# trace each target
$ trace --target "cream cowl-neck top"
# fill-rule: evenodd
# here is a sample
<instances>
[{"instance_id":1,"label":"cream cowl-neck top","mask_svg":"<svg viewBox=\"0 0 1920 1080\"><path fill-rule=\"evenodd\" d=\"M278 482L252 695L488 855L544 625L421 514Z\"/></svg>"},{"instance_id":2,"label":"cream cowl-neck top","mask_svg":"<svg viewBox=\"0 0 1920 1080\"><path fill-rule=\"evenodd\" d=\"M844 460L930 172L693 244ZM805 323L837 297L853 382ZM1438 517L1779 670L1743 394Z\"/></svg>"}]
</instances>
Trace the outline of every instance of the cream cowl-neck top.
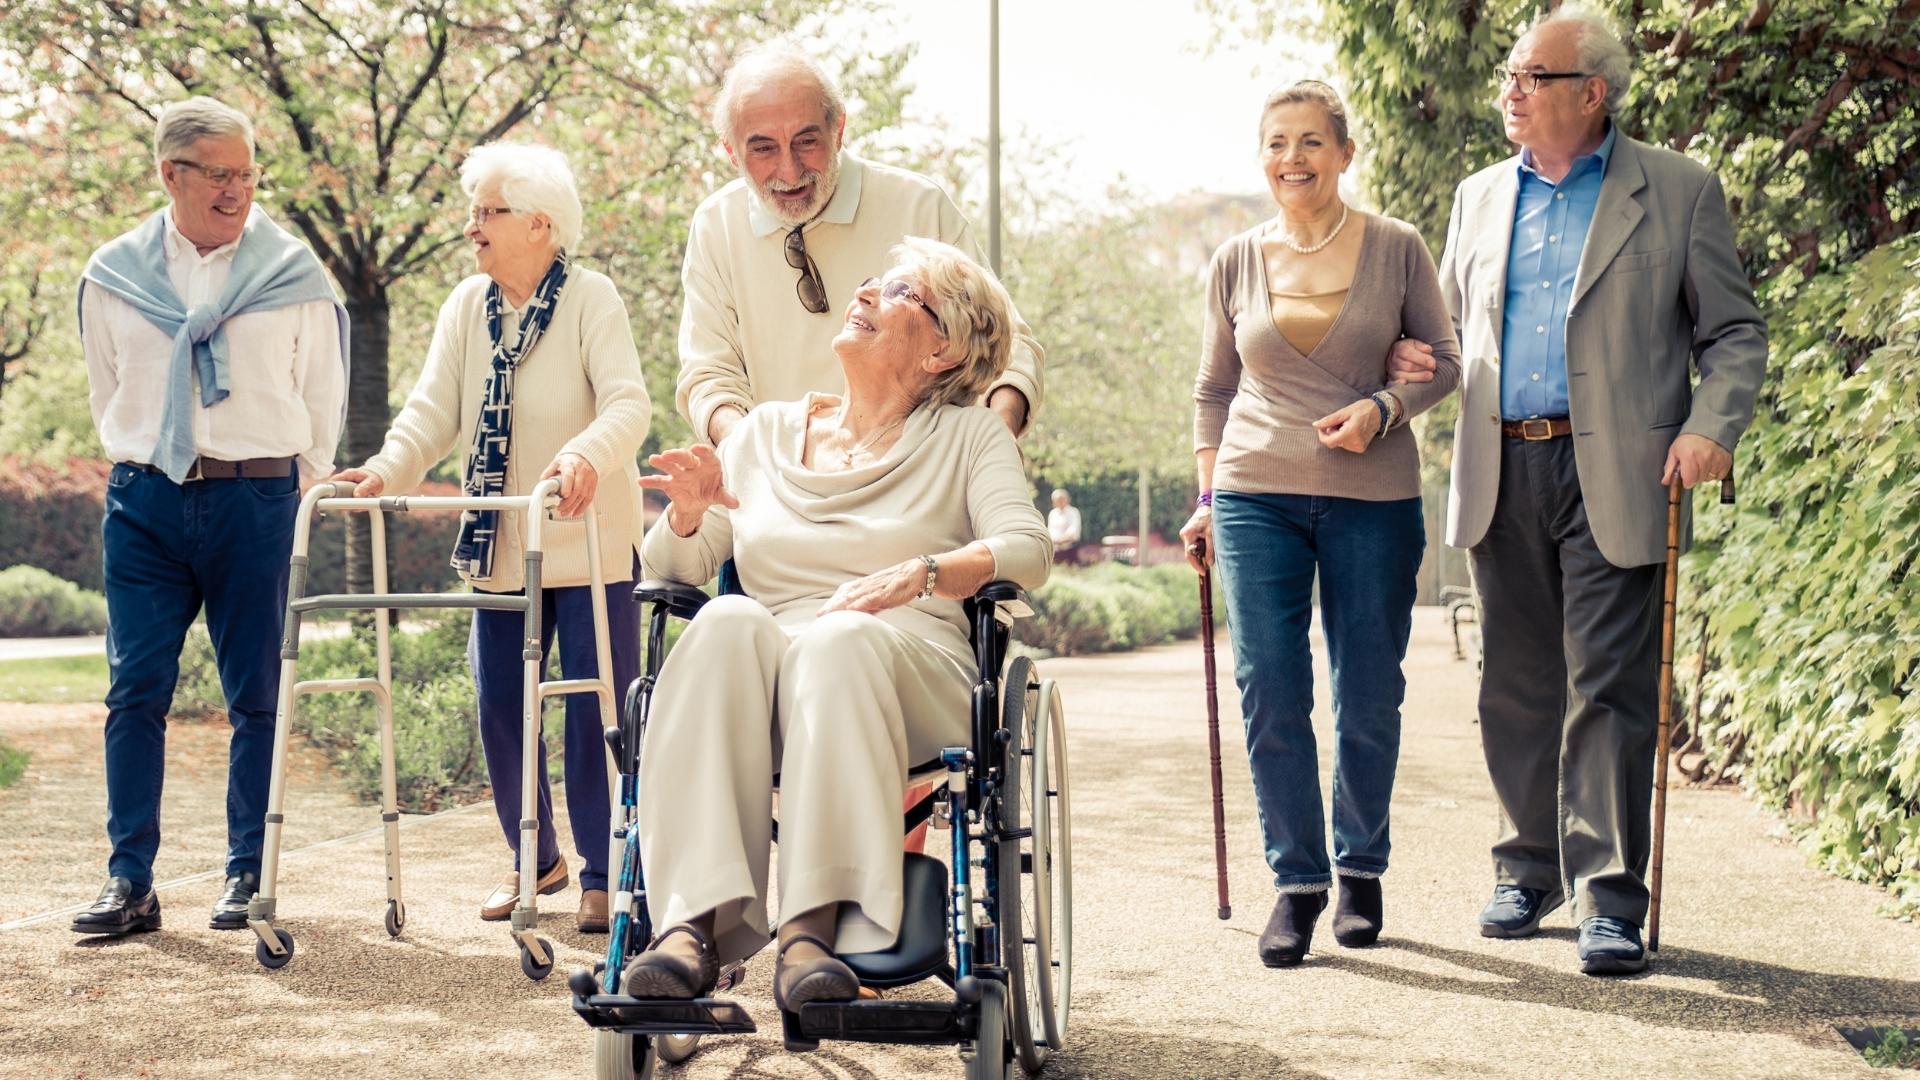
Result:
<instances>
[{"instance_id":1,"label":"cream cowl-neck top","mask_svg":"<svg viewBox=\"0 0 1920 1080\"><path fill-rule=\"evenodd\" d=\"M806 624L843 583L925 554L938 555L980 540L995 557L995 577L1032 589L1046 580L1053 550L1044 521L1032 501L1014 438L996 414L981 406L923 405L910 414L894 444L877 460L840 471L816 471L803 464L808 415L815 409L839 404L832 395L813 394L799 401L765 403L755 407L718 448L726 485L741 505L735 511L713 505L692 537L677 537L663 514L646 536L641 553L645 576L701 584L712 578L723 561L732 557L744 589L790 628ZM971 667L968 627L961 601L933 597L883 612L880 617L947 649Z\"/></svg>"}]
</instances>

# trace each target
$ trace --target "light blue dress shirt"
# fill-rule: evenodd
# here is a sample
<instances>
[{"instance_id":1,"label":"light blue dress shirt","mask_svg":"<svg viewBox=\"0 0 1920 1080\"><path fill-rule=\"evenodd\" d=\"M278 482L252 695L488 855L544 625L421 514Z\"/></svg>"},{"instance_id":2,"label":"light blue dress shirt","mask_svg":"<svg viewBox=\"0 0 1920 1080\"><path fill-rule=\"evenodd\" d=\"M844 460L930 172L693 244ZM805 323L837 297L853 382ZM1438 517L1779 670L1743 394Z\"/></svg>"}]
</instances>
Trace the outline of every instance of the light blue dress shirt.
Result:
<instances>
[{"instance_id":1,"label":"light blue dress shirt","mask_svg":"<svg viewBox=\"0 0 1920 1080\"><path fill-rule=\"evenodd\" d=\"M1519 186L1506 277L1501 369L1501 410L1504 421L1569 416L1565 326L1583 248L1618 131L1609 123L1608 133L1596 152L1576 159L1567 175L1556 185L1534 170L1530 151L1522 150L1519 166Z\"/></svg>"}]
</instances>

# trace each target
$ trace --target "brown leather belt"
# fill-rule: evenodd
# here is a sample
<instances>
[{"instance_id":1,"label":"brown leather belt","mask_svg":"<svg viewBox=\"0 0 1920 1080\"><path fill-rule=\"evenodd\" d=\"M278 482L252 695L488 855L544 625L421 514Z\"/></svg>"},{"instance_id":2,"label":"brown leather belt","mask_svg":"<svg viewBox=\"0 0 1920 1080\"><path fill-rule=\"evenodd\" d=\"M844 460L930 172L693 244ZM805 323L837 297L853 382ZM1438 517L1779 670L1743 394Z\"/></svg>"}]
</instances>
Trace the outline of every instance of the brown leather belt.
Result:
<instances>
[{"instance_id":1,"label":"brown leather belt","mask_svg":"<svg viewBox=\"0 0 1920 1080\"><path fill-rule=\"evenodd\" d=\"M1543 441L1567 436L1572 433L1570 418L1560 417L1523 420L1519 421L1503 421L1500 426L1504 436L1529 441Z\"/></svg>"},{"instance_id":2,"label":"brown leather belt","mask_svg":"<svg viewBox=\"0 0 1920 1080\"><path fill-rule=\"evenodd\" d=\"M197 457L186 477L186 481L210 479L263 478L283 478L293 474L294 458L264 458L235 461ZM129 463L145 472L162 475L162 470L150 464L142 463Z\"/></svg>"}]
</instances>

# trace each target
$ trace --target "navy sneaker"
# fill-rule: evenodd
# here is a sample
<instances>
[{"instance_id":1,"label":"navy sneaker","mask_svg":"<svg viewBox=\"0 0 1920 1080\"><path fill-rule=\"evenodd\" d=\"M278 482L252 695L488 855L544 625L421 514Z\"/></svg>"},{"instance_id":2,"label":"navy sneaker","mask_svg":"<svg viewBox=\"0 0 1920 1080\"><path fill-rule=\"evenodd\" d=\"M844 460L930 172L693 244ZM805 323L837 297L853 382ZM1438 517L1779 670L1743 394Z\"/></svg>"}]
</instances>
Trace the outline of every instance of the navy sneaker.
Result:
<instances>
[{"instance_id":1,"label":"navy sneaker","mask_svg":"<svg viewBox=\"0 0 1920 1080\"><path fill-rule=\"evenodd\" d=\"M1492 897L1479 917L1481 936L1497 938L1525 938L1536 933L1544 916L1564 904L1564 894L1559 890L1542 890L1507 884L1496 885Z\"/></svg>"},{"instance_id":2,"label":"navy sneaker","mask_svg":"<svg viewBox=\"0 0 1920 1080\"><path fill-rule=\"evenodd\" d=\"M1645 969L1647 961L1638 926L1623 919L1606 916L1592 916L1581 922L1578 940L1578 952L1583 972L1590 975L1633 974Z\"/></svg>"}]
</instances>

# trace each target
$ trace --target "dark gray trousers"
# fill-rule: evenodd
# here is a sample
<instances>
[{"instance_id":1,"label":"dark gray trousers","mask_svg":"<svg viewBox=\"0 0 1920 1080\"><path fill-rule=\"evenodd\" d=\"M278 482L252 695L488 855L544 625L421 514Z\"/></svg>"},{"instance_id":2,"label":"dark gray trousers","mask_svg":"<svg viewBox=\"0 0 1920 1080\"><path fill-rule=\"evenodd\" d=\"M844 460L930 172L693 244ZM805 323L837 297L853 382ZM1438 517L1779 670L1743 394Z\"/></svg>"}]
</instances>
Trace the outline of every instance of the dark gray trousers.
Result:
<instances>
[{"instance_id":1,"label":"dark gray trousers","mask_svg":"<svg viewBox=\"0 0 1920 1080\"><path fill-rule=\"evenodd\" d=\"M1488 533L1470 552L1483 633L1484 665L1479 707L1484 752L1501 810L1501 835L1492 850L1497 882L1565 893L1579 920L1602 914L1642 924L1649 903L1645 881L1650 845L1650 804L1657 715L1659 619L1664 566L1619 567L1607 562L1593 539L1575 465L1573 437L1543 441L1504 440L1497 502Z\"/></svg>"}]
</instances>

